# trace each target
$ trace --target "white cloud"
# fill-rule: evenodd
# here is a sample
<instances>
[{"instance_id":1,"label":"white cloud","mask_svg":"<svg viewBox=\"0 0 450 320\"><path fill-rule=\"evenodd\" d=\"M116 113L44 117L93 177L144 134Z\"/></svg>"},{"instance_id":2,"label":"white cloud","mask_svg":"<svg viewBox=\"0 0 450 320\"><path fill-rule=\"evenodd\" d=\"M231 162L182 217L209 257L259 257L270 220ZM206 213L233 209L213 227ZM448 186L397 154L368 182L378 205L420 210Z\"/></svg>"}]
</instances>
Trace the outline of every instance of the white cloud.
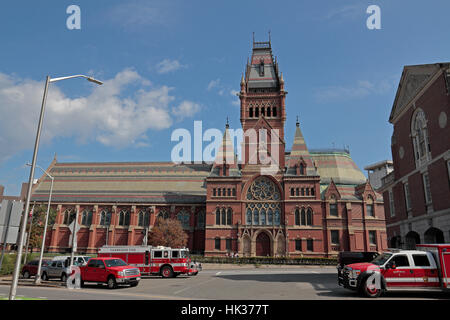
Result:
<instances>
[{"instance_id":1,"label":"white cloud","mask_svg":"<svg viewBox=\"0 0 450 320\"><path fill-rule=\"evenodd\" d=\"M221 81L219 77L218 79L214 80L211 80L208 85L207 88L208 91L212 90L214 88L219 88L221 87L220 84Z\"/></svg>"},{"instance_id":2,"label":"white cloud","mask_svg":"<svg viewBox=\"0 0 450 320\"><path fill-rule=\"evenodd\" d=\"M179 69L184 68L187 66L183 65L177 60L164 59L164 60L159 63L156 65L157 71L160 74L164 74L168 73L173 72Z\"/></svg>"},{"instance_id":3,"label":"white cloud","mask_svg":"<svg viewBox=\"0 0 450 320\"><path fill-rule=\"evenodd\" d=\"M357 81L356 85L340 86L330 86L316 89L314 96L317 102L323 103L341 100L350 100L363 98L370 95L375 94L384 94L389 92L395 88L395 78L391 77L377 82L372 82L367 80L363 80Z\"/></svg>"},{"instance_id":4,"label":"white cloud","mask_svg":"<svg viewBox=\"0 0 450 320\"><path fill-rule=\"evenodd\" d=\"M148 139L147 134L148 130L160 130L168 128L173 124L173 116L179 120L194 115L199 109L198 104L188 101L182 101L177 107L173 107L175 98L171 93L173 88L165 86L155 86L132 69L125 69L117 74L114 78L104 81L104 86L95 86L90 94L84 97L76 98L69 98L59 89L56 83L50 85L41 140L42 143L48 143L57 137L74 137L77 141L82 143L95 140L107 146L122 147L131 145L142 146L147 145ZM26 79L17 79L0 72L0 151L0 162L23 150L33 148L43 91L43 82ZM126 87L134 84L140 88L134 94L126 95Z\"/></svg>"}]
</instances>

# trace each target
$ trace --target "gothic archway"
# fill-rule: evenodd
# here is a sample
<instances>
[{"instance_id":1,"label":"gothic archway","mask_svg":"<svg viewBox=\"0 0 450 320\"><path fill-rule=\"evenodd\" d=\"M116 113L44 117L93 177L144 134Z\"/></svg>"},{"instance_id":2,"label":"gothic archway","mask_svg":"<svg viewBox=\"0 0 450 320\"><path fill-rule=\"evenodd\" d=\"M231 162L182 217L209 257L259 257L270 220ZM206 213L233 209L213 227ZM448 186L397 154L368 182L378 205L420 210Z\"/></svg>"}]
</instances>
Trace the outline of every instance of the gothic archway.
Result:
<instances>
[{"instance_id":1,"label":"gothic archway","mask_svg":"<svg viewBox=\"0 0 450 320\"><path fill-rule=\"evenodd\" d=\"M260 232L257 237L256 240L256 256L270 256L271 254L271 240L269 236L266 232Z\"/></svg>"},{"instance_id":2,"label":"gothic archway","mask_svg":"<svg viewBox=\"0 0 450 320\"><path fill-rule=\"evenodd\" d=\"M425 232L424 237L424 243L434 243L438 244L440 243L444 243L444 237L443 233L440 229L432 227Z\"/></svg>"},{"instance_id":3,"label":"gothic archway","mask_svg":"<svg viewBox=\"0 0 450 320\"><path fill-rule=\"evenodd\" d=\"M411 231L407 233L405 237L405 249L409 249L413 250L416 249L416 244L420 244L420 237L418 233L414 231Z\"/></svg>"}]
</instances>

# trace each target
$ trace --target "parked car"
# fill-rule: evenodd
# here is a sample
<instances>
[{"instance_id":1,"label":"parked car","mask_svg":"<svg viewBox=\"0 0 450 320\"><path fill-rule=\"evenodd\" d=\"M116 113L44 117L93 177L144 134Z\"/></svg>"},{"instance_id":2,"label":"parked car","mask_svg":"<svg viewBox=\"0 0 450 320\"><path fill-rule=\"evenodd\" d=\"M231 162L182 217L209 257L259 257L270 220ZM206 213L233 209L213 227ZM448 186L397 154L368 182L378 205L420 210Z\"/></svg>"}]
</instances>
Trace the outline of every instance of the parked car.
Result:
<instances>
[{"instance_id":1,"label":"parked car","mask_svg":"<svg viewBox=\"0 0 450 320\"><path fill-rule=\"evenodd\" d=\"M64 283L70 274L70 260L71 256L57 256L53 258L50 264L42 268L41 279L45 281L54 278L60 278ZM87 263L91 257L87 256L74 256L74 265L81 267L87 264Z\"/></svg>"},{"instance_id":2,"label":"parked car","mask_svg":"<svg viewBox=\"0 0 450 320\"><path fill-rule=\"evenodd\" d=\"M23 266L21 272L23 278L27 279L37 274L38 264L39 264L39 260L32 260ZM48 265L51 261L50 259L43 259L42 261L41 268L42 268Z\"/></svg>"},{"instance_id":3,"label":"parked car","mask_svg":"<svg viewBox=\"0 0 450 320\"><path fill-rule=\"evenodd\" d=\"M338 270L338 284L341 285L343 280L343 273L342 273L345 266L351 264L355 263L370 262L376 258L379 254L376 252L359 252L345 251L341 251L343 252L339 252L338 259L337 272Z\"/></svg>"},{"instance_id":4,"label":"parked car","mask_svg":"<svg viewBox=\"0 0 450 320\"><path fill-rule=\"evenodd\" d=\"M131 286L137 286L141 278L139 268L130 266L121 259L117 258L102 257L100 258L91 258L86 266L80 267L81 285L82 287L87 282L106 283L109 289L115 289L119 284L128 284Z\"/></svg>"}]
</instances>

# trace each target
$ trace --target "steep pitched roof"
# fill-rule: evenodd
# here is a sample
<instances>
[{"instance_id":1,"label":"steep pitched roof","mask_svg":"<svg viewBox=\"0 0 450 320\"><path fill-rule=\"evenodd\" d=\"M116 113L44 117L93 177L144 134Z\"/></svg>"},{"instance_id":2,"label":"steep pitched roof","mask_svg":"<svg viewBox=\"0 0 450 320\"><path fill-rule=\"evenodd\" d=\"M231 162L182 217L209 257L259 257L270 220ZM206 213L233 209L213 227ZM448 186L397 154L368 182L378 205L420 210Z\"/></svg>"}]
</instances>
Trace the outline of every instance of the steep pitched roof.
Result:
<instances>
[{"instance_id":1,"label":"steep pitched roof","mask_svg":"<svg viewBox=\"0 0 450 320\"><path fill-rule=\"evenodd\" d=\"M234 145L229 132L229 127L228 123L227 123L220 148L219 148L209 176L220 176L220 169L225 163L229 169L229 176L239 176L240 174L237 161L238 161L236 154L234 151Z\"/></svg>"},{"instance_id":2,"label":"steep pitched roof","mask_svg":"<svg viewBox=\"0 0 450 320\"><path fill-rule=\"evenodd\" d=\"M272 55L271 43L270 42L253 42L253 46L252 55L250 62L247 66L246 76L247 88L251 89L262 88L278 88L279 86L278 66Z\"/></svg>"},{"instance_id":3,"label":"steep pitched roof","mask_svg":"<svg viewBox=\"0 0 450 320\"><path fill-rule=\"evenodd\" d=\"M306 165L306 170L305 174L311 176L316 176L317 174L316 168L311 156L306 145L305 140L301 131L299 122L297 120L296 126L296 130L293 143L288 162L287 166L287 170L286 175L295 175L296 171L295 166L302 162Z\"/></svg>"}]
</instances>

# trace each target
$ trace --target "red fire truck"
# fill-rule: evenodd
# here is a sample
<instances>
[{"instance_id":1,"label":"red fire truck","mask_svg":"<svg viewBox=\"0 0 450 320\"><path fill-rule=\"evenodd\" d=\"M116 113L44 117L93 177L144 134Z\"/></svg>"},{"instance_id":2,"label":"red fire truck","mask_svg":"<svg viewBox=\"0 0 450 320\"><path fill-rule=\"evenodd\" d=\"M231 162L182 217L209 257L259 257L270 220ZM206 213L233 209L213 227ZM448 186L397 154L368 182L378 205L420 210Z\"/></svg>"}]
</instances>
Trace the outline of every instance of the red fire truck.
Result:
<instances>
[{"instance_id":1,"label":"red fire truck","mask_svg":"<svg viewBox=\"0 0 450 320\"><path fill-rule=\"evenodd\" d=\"M139 268L142 275L159 275L165 278L175 277L180 274L185 274L189 276L197 275L199 270L201 270L201 264L198 264L191 261L189 254L189 250L186 248L174 248L158 246L159 247L147 246L104 246L99 249L98 256L101 257L113 257L122 259L131 266L134 266Z\"/></svg>"},{"instance_id":2,"label":"red fire truck","mask_svg":"<svg viewBox=\"0 0 450 320\"><path fill-rule=\"evenodd\" d=\"M437 290L450 292L450 244L425 244L417 245L417 250L409 250L391 249L378 256L370 262L358 263L350 264L345 266L342 273L342 277L338 278L339 285L349 289L356 290L368 297L378 297L384 292L394 290Z\"/></svg>"}]
</instances>

